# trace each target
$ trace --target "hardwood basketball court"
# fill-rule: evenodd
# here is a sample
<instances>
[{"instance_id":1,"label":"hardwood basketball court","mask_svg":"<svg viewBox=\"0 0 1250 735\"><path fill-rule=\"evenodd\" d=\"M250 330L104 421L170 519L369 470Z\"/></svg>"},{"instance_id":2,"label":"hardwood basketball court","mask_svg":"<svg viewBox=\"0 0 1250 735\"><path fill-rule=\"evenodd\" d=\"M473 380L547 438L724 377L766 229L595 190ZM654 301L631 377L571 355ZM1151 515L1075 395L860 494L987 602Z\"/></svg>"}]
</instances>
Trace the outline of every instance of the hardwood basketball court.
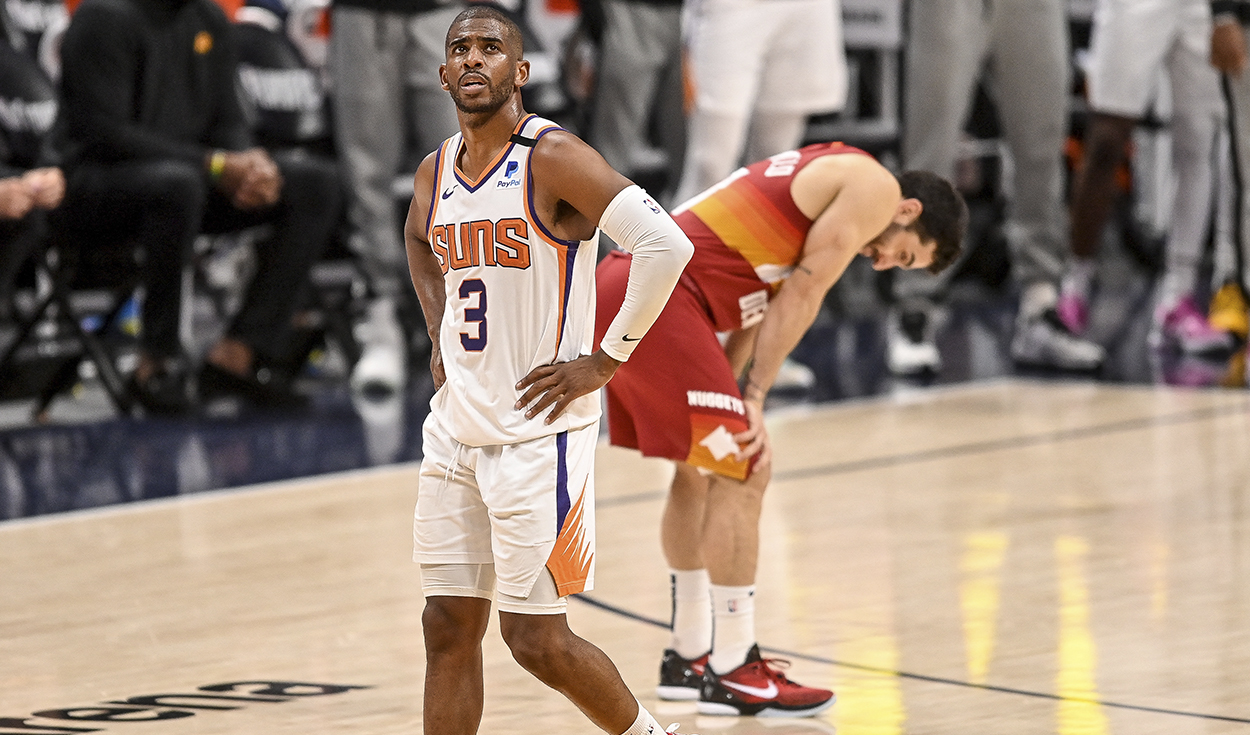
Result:
<instances>
[{"instance_id":1,"label":"hardwood basketball court","mask_svg":"<svg viewBox=\"0 0 1250 735\"><path fill-rule=\"evenodd\" d=\"M791 659L793 679L834 688L839 703L818 720L698 718L691 704L657 703L653 692L669 602L657 528L668 476L665 464L604 446L599 457L597 589L569 605L572 628L608 652L638 696L662 720L704 735L891 735L895 733L1250 734L1250 394L1234 392L1008 380L771 414L776 476L766 501L757 611L764 655ZM0 524L0 734L98 731L114 735L419 734L423 664L418 569L410 560L417 467L405 466ZM510 659L494 625L487 637L487 705L481 732L512 735L597 732L570 704L531 679Z\"/></svg>"}]
</instances>

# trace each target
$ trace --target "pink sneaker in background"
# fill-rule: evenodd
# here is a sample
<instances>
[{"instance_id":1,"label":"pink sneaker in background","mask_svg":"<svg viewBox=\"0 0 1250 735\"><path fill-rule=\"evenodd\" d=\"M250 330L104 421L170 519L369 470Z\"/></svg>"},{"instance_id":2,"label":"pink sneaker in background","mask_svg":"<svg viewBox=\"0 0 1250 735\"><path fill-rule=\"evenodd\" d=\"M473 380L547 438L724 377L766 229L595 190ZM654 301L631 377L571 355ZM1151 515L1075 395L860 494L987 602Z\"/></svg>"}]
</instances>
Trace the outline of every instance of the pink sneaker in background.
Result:
<instances>
[{"instance_id":1,"label":"pink sneaker in background","mask_svg":"<svg viewBox=\"0 0 1250 735\"><path fill-rule=\"evenodd\" d=\"M1064 292L1060 295L1055 307L1056 312L1063 323L1073 335L1081 335L1087 330L1089 318L1089 307L1087 298L1075 292Z\"/></svg>"},{"instance_id":2,"label":"pink sneaker in background","mask_svg":"<svg viewBox=\"0 0 1250 735\"><path fill-rule=\"evenodd\" d=\"M1162 307L1156 311L1151 335L1151 345L1155 347L1174 345L1187 354L1205 354L1226 352L1233 347L1233 335L1212 327L1205 316L1200 312L1193 297L1188 295L1178 300L1169 310Z\"/></svg>"}]
</instances>

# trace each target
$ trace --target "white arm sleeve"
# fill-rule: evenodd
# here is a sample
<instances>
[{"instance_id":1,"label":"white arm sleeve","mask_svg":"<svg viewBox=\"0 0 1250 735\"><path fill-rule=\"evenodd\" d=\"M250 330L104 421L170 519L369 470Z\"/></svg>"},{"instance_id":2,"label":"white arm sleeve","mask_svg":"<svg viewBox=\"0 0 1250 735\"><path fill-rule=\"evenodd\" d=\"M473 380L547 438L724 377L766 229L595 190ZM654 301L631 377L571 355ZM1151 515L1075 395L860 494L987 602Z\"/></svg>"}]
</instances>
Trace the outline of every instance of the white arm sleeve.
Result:
<instances>
[{"instance_id":1,"label":"white arm sleeve","mask_svg":"<svg viewBox=\"0 0 1250 735\"><path fill-rule=\"evenodd\" d=\"M624 301L601 341L601 349L616 360L626 361L640 340L658 317L694 250L693 245L671 217L637 185L631 185L618 193L605 210L598 227L618 244L633 255Z\"/></svg>"}]
</instances>

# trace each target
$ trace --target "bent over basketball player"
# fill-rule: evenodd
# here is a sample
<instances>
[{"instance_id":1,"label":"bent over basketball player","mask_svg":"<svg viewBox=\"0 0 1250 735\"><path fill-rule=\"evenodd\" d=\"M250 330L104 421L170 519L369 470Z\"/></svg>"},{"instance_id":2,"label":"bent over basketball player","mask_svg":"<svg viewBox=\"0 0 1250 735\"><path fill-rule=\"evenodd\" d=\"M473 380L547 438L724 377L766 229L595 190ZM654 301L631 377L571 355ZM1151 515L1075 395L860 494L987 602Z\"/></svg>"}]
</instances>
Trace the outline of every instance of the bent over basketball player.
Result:
<instances>
[{"instance_id":1,"label":"bent over basketball player","mask_svg":"<svg viewBox=\"0 0 1250 735\"><path fill-rule=\"evenodd\" d=\"M431 368L437 388L424 429L424 451L414 525L415 560L420 562L426 605L422 619L427 659L423 718L425 735L471 735L480 725L483 705L482 643L493 599L498 603L501 634L519 665L575 703L595 724L611 735L657 735L662 728L631 694L607 655L568 629L565 596L592 588L594 567L593 464L600 408L598 391L628 357L662 309L693 248L665 211L576 137L523 110L520 89L530 74L518 28L505 15L487 6L474 6L458 15L448 31L441 81L457 106L460 130L420 164L405 230L410 271L433 341ZM623 301L593 354L596 224L635 255Z\"/></svg>"},{"instance_id":2,"label":"bent over basketball player","mask_svg":"<svg viewBox=\"0 0 1250 735\"><path fill-rule=\"evenodd\" d=\"M876 270L898 267L939 272L956 258L967 221L967 206L949 183L930 172L908 172L898 178L862 151L833 142L782 153L739 170L677 209L673 216L695 245L694 255L653 328L607 386L610 442L676 461L676 471L662 520L662 543L673 581L673 637L662 661L659 694L663 699L698 699L698 711L705 714L810 716L833 704L833 692L792 683L760 655L754 636L754 588L759 541L758 525L763 494L770 478L770 448L762 420L763 402L783 362L816 317L825 296L857 253L872 258ZM598 266L598 336L612 334L607 318L626 298L631 256L617 250ZM730 333L723 349L717 333Z\"/></svg>"}]
</instances>

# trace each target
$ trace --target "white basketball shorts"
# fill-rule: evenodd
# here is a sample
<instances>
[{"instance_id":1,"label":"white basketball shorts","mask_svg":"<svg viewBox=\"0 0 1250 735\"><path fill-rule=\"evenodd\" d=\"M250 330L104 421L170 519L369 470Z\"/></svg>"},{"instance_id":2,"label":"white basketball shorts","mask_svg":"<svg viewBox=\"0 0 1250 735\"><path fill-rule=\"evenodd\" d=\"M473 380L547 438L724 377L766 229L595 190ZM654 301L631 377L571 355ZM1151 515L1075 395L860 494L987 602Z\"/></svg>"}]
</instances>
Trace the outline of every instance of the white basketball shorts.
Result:
<instances>
[{"instance_id":1,"label":"white basketball shorts","mask_svg":"<svg viewBox=\"0 0 1250 735\"><path fill-rule=\"evenodd\" d=\"M467 446L453 440L432 411L424 425L424 443L414 524L414 560L424 565L493 564L498 593L526 600L544 568L549 571L560 597L593 588L595 536L593 474L598 422L583 428L510 445Z\"/></svg>"},{"instance_id":2,"label":"white basketball shorts","mask_svg":"<svg viewBox=\"0 0 1250 735\"><path fill-rule=\"evenodd\" d=\"M1208 0L1100 0L1096 7L1087 74L1089 104L1097 112L1132 118L1144 116L1165 71L1170 81L1174 108L1196 113L1205 112L1222 104L1216 75L1209 65L1211 22Z\"/></svg>"},{"instance_id":3,"label":"white basketball shorts","mask_svg":"<svg viewBox=\"0 0 1250 735\"><path fill-rule=\"evenodd\" d=\"M838 5L830 0L699 0L692 9L688 48L698 109L708 112L748 116L752 111L810 113L833 111L844 107L847 90L847 70Z\"/></svg>"}]
</instances>

